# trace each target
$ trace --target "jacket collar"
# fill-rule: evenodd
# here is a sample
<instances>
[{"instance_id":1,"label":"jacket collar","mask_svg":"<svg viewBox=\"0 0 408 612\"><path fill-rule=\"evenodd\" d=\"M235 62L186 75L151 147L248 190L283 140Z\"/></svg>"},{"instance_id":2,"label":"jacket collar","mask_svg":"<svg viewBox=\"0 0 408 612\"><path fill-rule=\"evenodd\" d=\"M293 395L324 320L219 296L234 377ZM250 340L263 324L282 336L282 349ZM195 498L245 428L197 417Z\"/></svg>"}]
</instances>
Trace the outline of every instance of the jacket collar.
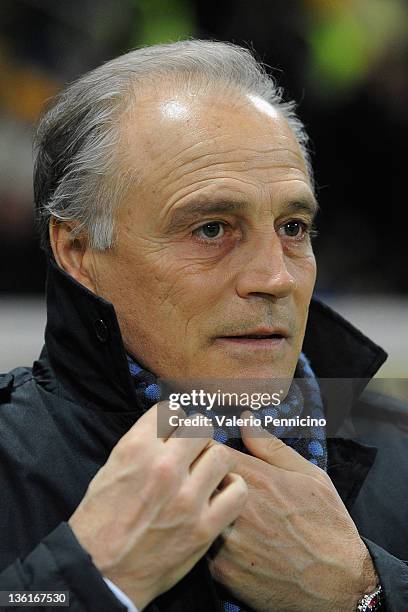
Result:
<instances>
[{"instance_id":1,"label":"jacket collar","mask_svg":"<svg viewBox=\"0 0 408 612\"><path fill-rule=\"evenodd\" d=\"M45 337L45 347L39 360L34 364L33 372L38 381L60 396L76 401L90 409L114 413L124 434L142 413L143 403L135 388L129 372L127 360L118 323L113 305L89 291L60 269L54 262L50 262L47 279L47 308L48 316ZM343 378L357 381L352 390L349 404L344 407L342 421L368 380L386 359L386 353L329 307L315 299L311 302L303 349L318 377ZM375 458L376 450L353 441L333 438L328 440L329 474L347 508L351 509ZM197 592L202 592L203 580L209 584L208 595L202 609L222 610L204 559L198 565L196 580L188 582L189 587L181 591L176 590L180 597L180 610L190 610ZM174 600L160 602L155 611L173 609ZM173 590L164 598L172 596Z\"/></svg>"},{"instance_id":2,"label":"jacket collar","mask_svg":"<svg viewBox=\"0 0 408 612\"><path fill-rule=\"evenodd\" d=\"M141 410L141 398L136 391L128 370L126 355L118 322L113 305L90 291L61 269L50 258L47 277L47 323L45 335L45 348L39 360L34 366L34 374L41 379L54 378L47 374L47 360L63 387L78 401L92 408L112 412L133 412ZM303 348L318 378L345 378L354 380L350 400L354 400L385 360L387 356L383 350L325 304L312 298Z\"/></svg>"}]
</instances>

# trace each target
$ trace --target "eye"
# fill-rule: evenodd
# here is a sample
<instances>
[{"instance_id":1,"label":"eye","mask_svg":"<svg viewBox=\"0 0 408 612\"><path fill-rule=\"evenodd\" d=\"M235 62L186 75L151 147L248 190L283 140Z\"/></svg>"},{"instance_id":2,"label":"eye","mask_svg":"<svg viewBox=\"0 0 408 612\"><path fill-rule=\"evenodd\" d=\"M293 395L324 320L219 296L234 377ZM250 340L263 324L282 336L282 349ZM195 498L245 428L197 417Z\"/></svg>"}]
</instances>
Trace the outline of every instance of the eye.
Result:
<instances>
[{"instance_id":1,"label":"eye","mask_svg":"<svg viewBox=\"0 0 408 612\"><path fill-rule=\"evenodd\" d=\"M207 239L216 239L221 238L224 234L224 225L220 222L211 222L205 224L196 230L195 229L195 233L201 238Z\"/></svg>"},{"instance_id":2,"label":"eye","mask_svg":"<svg viewBox=\"0 0 408 612\"><path fill-rule=\"evenodd\" d=\"M304 222L297 220L292 220L279 227L279 231L284 233L285 236L293 238L302 238L305 234L309 233L309 226Z\"/></svg>"},{"instance_id":3,"label":"eye","mask_svg":"<svg viewBox=\"0 0 408 612\"><path fill-rule=\"evenodd\" d=\"M305 228L305 224L298 221L290 221L283 226L283 228L287 236L291 237L295 237L299 235Z\"/></svg>"}]
</instances>

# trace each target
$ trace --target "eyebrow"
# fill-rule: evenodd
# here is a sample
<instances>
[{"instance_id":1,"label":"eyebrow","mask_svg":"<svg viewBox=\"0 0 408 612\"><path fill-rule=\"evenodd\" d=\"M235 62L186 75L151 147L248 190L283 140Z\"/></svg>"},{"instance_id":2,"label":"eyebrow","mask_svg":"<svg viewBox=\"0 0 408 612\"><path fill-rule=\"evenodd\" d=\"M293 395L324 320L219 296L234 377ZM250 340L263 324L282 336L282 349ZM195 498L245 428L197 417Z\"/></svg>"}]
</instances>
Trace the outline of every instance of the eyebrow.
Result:
<instances>
[{"instance_id":1,"label":"eyebrow","mask_svg":"<svg viewBox=\"0 0 408 612\"><path fill-rule=\"evenodd\" d=\"M290 212L304 212L310 214L314 217L319 210L319 206L317 201L314 197L312 198L307 198L303 199L301 198L295 201L291 201L285 209L285 211Z\"/></svg>"},{"instance_id":2,"label":"eyebrow","mask_svg":"<svg viewBox=\"0 0 408 612\"><path fill-rule=\"evenodd\" d=\"M249 209L250 205L246 202L234 201L224 201L205 202L201 202L199 201L187 203L173 212L166 229L170 231L178 229L182 225L200 216L220 214L241 212Z\"/></svg>"},{"instance_id":3,"label":"eyebrow","mask_svg":"<svg viewBox=\"0 0 408 612\"><path fill-rule=\"evenodd\" d=\"M166 227L167 231L175 231L188 222L201 216L243 212L250 210L252 206L249 202L241 201L222 201L217 201L207 202L199 201L187 203L174 211ZM310 215L315 216L319 209L316 199L312 198L300 198L289 203L284 209L285 213L289 213L302 212Z\"/></svg>"}]
</instances>

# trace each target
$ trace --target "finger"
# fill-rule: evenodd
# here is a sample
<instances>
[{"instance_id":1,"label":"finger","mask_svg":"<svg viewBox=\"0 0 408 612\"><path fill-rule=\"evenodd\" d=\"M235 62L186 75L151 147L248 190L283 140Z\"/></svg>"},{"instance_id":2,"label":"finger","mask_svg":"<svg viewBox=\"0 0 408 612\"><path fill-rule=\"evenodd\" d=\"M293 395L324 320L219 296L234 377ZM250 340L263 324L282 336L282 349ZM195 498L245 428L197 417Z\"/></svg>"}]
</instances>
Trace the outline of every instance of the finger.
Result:
<instances>
[{"instance_id":1,"label":"finger","mask_svg":"<svg viewBox=\"0 0 408 612\"><path fill-rule=\"evenodd\" d=\"M180 406L176 408L170 408L170 403L167 401L163 401L156 404L157 415L156 420L156 435L163 443L167 442L172 435L180 428L180 423L182 423L184 418L186 418L186 414Z\"/></svg>"},{"instance_id":2,"label":"finger","mask_svg":"<svg viewBox=\"0 0 408 612\"><path fill-rule=\"evenodd\" d=\"M181 425L172 432L166 442L166 447L176 459L186 467L190 468L208 445L212 442L213 429L212 425L205 425L198 427L186 425Z\"/></svg>"},{"instance_id":3,"label":"finger","mask_svg":"<svg viewBox=\"0 0 408 612\"><path fill-rule=\"evenodd\" d=\"M180 407L175 410L170 410L168 401L162 401L154 405L140 417L137 421L121 439L121 443L125 443L136 436L143 440L148 440L152 442L155 440L161 443L167 440L170 435L177 429L178 425L173 425L170 419L170 415L177 415L181 419L186 416L184 412Z\"/></svg>"},{"instance_id":4,"label":"finger","mask_svg":"<svg viewBox=\"0 0 408 612\"><path fill-rule=\"evenodd\" d=\"M320 472L319 468L311 463L297 452L282 441L259 426L247 424L241 427L241 431L242 439L247 449L256 457L276 467L287 470L315 476ZM249 411L245 411L242 415L249 424L251 414Z\"/></svg>"},{"instance_id":5,"label":"finger","mask_svg":"<svg viewBox=\"0 0 408 612\"><path fill-rule=\"evenodd\" d=\"M244 507L248 497L248 488L244 479L240 475L230 472L224 479L220 491L210 500L209 511L207 515L207 519L217 535L218 535L229 525L238 518Z\"/></svg>"},{"instance_id":6,"label":"finger","mask_svg":"<svg viewBox=\"0 0 408 612\"><path fill-rule=\"evenodd\" d=\"M198 425L191 424L191 419L198 417L203 418L199 413L193 413L186 418L184 415L179 419L179 427L173 431L168 438L167 444L174 442L178 439L188 439L205 438L208 442L212 441L214 429L210 421L203 421Z\"/></svg>"},{"instance_id":7,"label":"finger","mask_svg":"<svg viewBox=\"0 0 408 612\"><path fill-rule=\"evenodd\" d=\"M226 476L236 465L236 460L223 445L216 443L211 443L192 465L191 470L191 480L197 495L202 499L209 499Z\"/></svg>"}]
</instances>

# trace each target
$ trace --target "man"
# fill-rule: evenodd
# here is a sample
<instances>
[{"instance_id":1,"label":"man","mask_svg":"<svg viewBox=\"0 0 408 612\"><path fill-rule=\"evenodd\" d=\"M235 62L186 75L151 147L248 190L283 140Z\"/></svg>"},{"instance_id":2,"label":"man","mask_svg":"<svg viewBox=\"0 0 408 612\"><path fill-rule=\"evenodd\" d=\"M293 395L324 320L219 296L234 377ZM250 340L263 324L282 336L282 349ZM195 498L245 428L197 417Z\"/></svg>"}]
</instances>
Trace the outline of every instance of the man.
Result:
<instances>
[{"instance_id":1,"label":"man","mask_svg":"<svg viewBox=\"0 0 408 612\"><path fill-rule=\"evenodd\" d=\"M305 610L408 609L407 544L403 498L405 438L396 435L377 449L349 439L333 438L285 443L250 426L242 427L242 446L214 442L212 425L204 425L196 436L188 437L188 427L171 425L157 438L157 411L168 413L168 404L158 404L157 377L172 379L287 379L286 397L290 396L294 374L300 372L314 391L316 406L324 405L315 376L354 379L353 396L344 404L344 414L356 415L355 428L368 411L383 428L389 405L369 396L362 397L358 379L371 377L386 358L383 351L331 310L311 299L316 275L311 236L316 206L303 126L248 51L225 43L192 40L134 51L98 68L67 88L43 117L39 128L35 194L44 247L49 255L48 316L44 350L32 369L17 369L1 379L1 434L2 530L0 591L68 591L72 610L221 610L278 610Z\"/></svg>"}]
</instances>

